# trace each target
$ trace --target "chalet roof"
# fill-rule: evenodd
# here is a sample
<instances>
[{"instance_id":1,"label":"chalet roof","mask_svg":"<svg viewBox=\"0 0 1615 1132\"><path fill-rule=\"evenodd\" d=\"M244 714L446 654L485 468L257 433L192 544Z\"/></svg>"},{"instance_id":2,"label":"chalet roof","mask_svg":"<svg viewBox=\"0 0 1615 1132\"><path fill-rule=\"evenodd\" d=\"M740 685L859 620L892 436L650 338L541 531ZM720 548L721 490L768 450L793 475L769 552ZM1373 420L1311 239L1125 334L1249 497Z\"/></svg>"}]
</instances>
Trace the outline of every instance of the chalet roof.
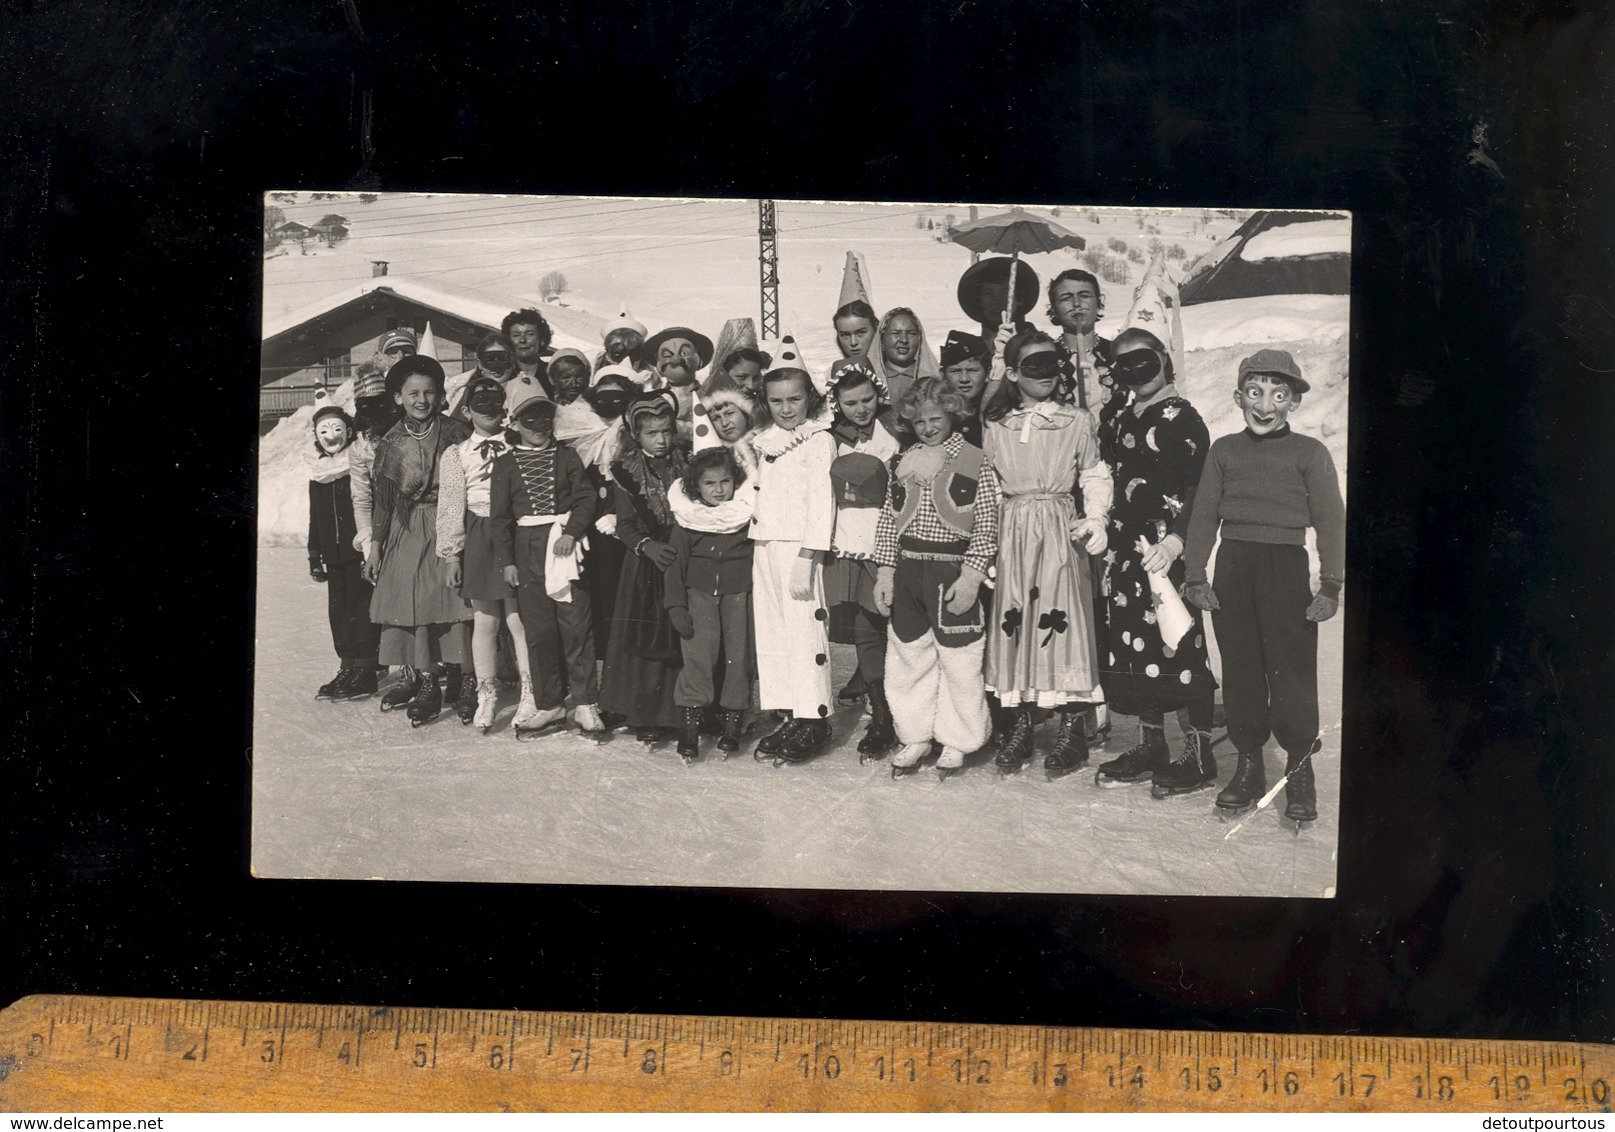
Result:
<instances>
[{"instance_id":1,"label":"chalet roof","mask_svg":"<svg viewBox=\"0 0 1615 1132\"><path fill-rule=\"evenodd\" d=\"M345 307L389 295L432 312L443 314L495 330L509 312L526 307L539 308L554 332L552 346L579 348L591 356L600 349L604 319L584 311L538 303L532 299L475 290L433 279L428 281L399 275L372 277L357 284L332 293L264 322L262 333L266 347L308 323L330 318Z\"/></svg>"}]
</instances>

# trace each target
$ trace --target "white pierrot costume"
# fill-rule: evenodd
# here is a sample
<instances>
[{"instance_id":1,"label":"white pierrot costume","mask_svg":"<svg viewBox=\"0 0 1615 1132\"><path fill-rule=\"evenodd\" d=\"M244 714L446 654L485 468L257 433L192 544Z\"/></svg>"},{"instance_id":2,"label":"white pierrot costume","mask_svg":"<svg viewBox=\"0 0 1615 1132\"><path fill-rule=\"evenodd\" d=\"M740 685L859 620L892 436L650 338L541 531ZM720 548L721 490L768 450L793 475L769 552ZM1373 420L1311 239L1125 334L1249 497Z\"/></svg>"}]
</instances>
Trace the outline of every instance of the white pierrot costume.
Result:
<instances>
[{"instance_id":1,"label":"white pierrot costume","mask_svg":"<svg viewBox=\"0 0 1615 1132\"><path fill-rule=\"evenodd\" d=\"M828 431L830 418L822 413L791 431L772 423L751 440L760 462L752 485L754 512L752 520L754 625L761 709L785 709L798 719L827 719L832 708L827 618L821 565L815 563L809 568L810 594L806 599L793 597L790 584L804 550L826 553L831 549L835 523L835 509L829 473L837 445ZM773 351L773 372L788 369L803 371L819 387L793 339L786 336Z\"/></svg>"}]
</instances>

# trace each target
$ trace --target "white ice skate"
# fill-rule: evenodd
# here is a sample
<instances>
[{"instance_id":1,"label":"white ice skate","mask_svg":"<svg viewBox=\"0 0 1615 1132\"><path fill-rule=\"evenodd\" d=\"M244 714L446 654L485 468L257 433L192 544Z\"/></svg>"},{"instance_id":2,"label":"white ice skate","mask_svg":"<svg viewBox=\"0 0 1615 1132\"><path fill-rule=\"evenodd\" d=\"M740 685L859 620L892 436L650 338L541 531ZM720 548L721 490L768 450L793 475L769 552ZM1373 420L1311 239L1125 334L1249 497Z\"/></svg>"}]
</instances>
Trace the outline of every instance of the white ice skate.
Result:
<instances>
[{"instance_id":1,"label":"white ice skate","mask_svg":"<svg viewBox=\"0 0 1615 1132\"><path fill-rule=\"evenodd\" d=\"M917 773L921 761L931 752L931 744L928 740L923 742L906 744L890 759L891 774L894 779L900 777Z\"/></svg>"},{"instance_id":2,"label":"white ice skate","mask_svg":"<svg viewBox=\"0 0 1615 1132\"><path fill-rule=\"evenodd\" d=\"M600 733L604 731L604 725L596 704L580 704L574 707L572 716L574 721L581 731L588 733Z\"/></svg>"},{"instance_id":3,"label":"white ice skate","mask_svg":"<svg viewBox=\"0 0 1615 1132\"><path fill-rule=\"evenodd\" d=\"M478 680L478 701L472 724L480 734L487 734L495 718L497 703L498 685L493 679Z\"/></svg>"},{"instance_id":4,"label":"white ice skate","mask_svg":"<svg viewBox=\"0 0 1615 1132\"><path fill-rule=\"evenodd\" d=\"M955 748L944 746L936 764L939 778L944 781L951 776L962 773L965 759L966 752Z\"/></svg>"},{"instance_id":5,"label":"white ice skate","mask_svg":"<svg viewBox=\"0 0 1615 1132\"><path fill-rule=\"evenodd\" d=\"M517 739L522 740L534 737L564 720L566 711L562 705L542 711L536 707L531 678L523 676L521 684L521 695L516 714L511 723Z\"/></svg>"}]
</instances>

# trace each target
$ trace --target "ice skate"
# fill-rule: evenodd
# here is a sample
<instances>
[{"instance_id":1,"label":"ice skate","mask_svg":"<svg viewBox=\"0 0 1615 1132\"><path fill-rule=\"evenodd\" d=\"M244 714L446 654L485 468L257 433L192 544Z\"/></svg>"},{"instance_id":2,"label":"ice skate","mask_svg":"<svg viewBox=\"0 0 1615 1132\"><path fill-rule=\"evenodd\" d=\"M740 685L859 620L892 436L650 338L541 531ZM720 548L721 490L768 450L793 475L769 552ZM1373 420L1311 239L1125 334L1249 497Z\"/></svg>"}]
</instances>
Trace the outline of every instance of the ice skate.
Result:
<instances>
[{"instance_id":1,"label":"ice skate","mask_svg":"<svg viewBox=\"0 0 1615 1132\"><path fill-rule=\"evenodd\" d=\"M1184 746L1178 757L1172 760L1167 767L1155 774L1151 790L1152 796L1158 799L1181 796L1207 789L1215 785L1217 774L1215 759L1211 750L1211 738L1208 732L1191 730L1184 734Z\"/></svg>"},{"instance_id":2,"label":"ice skate","mask_svg":"<svg viewBox=\"0 0 1615 1132\"><path fill-rule=\"evenodd\" d=\"M1086 713L1063 710L1060 714L1059 730L1053 747L1045 758L1043 768L1048 779L1055 780L1086 766L1089 761L1088 747L1084 734L1083 719Z\"/></svg>"},{"instance_id":3,"label":"ice skate","mask_svg":"<svg viewBox=\"0 0 1615 1132\"><path fill-rule=\"evenodd\" d=\"M784 763L798 764L808 761L820 752L828 743L831 737L830 725L824 720L796 720L793 727L786 734L774 756L774 764L778 766Z\"/></svg>"},{"instance_id":4,"label":"ice skate","mask_svg":"<svg viewBox=\"0 0 1615 1132\"><path fill-rule=\"evenodd\" d=\"M597 738L603 735L606 729L604 722L596 704L579 704L574 707L572 714L572 719L581 732Z\"/></svg>"},{"instance_id":5,"label":"ice skate","mask_svg":"<svg viewBox=\"0 0 1615 1132\"><path fill-rule=\"evenodd\" d=\"M963 773L965 756L965 752L955 748L945 746L936 763L939 779L944 782L950 777Z\"/></svg>"},{"instance_id":6,"label":"ice skate","mask_svg":"<svg viewBox=\"0 0 1615 1132\"><path fill-rule=\"evenodd\" d=\"M333 701L352 701L365 698L376 693L378 684L375 666L367 661L354 662L347 681L338 695L332 697Z\"/></svg>"},{"instance_id":7,"label":"ice skate","mask_svg":"<svg viewBox=\"0 0 1615 1132\"><path fill-rule=\"evenodd\" d=\"M870 709L870 722L865 734L857 746L860 765L878 759L899 746L889 705L885 695L883 681L869 681L866 686Z\"/></svg>"},{"instance_id":8,"label":"ice skate","mask_svg":"<svg viewBox=\"0 0 1615 1132\"><path fill-rule=\"evenodd\" d=\"M641 726L634 729L635 740L648 747L653 747L658 745L666 739L666 729L658 726Z\"/></svg>"},{"instance_id":9,"label":"ice skate","mask_svg":"<svg viewBox=\"0 0 1615 1132\"><path fill-rule=\"evenodd\" d=\"M740 749L743 730L743 712L738 710L725 710L722 714L722 733L717 744L717 748L725 759Z\"/></svg>"},{"instance_id":10,"label":"ice skate","mask_svg":"<svg viewBox=\"0 0 1615 1132\"><path fill-rule=\"evenodd\" d=\"M890 759L890 771L893 779L918 773L922 761L931 754L932 746L930 740L905 745Z\"/></svg>"},{"instance_id":11,"label":"ice skate","mask_svg":"<svg viewBox=\"0 0 1615 1132\"><path fill-rule=\"evenodd\" d=\"M1259 749L1253 752L1239 751L1237 768L1229 783L1217 796L1216 805L1219 815L1228 820L1253 810L1267 790L1263 752Z\"/></svg>"},{"instance_id":12,"label":"ice skate","mask_svg":"<svg viewBox=\"0 0 1615 1132\"><path fill-rule=\"evenodd\" d=\"M1169 750L1166 744L1163 727L1149 724L1140 724L1140 742L1115 758L1102 763L1096 770L1095 783L1102 788L1111 788L1151 781L1157 770L1164 769L1169 759Z\"/></svg>"},{"instance_id":13,"label":"ice skate","mask_svg":"<svg viewBox=\"0 0 1615 1132\"><path fill-rule=\"evenodd\" d=\"M422 675L410 665L399 666L398 679L381 700L380 707L381 712L388 712L405 707L413 700Z\"/></svg>"},{"instance_id":14,"label":"ice skate","mask_svg":"<svg viewBox=\"0 0 1615 1132\"><path fill-rule=\"evenodd\" d=\"M775 728L759 740L754 751L754 758L758 761L767 761L777 754L780 745L783 741L794 720L790 713L781 713L781 720Z\"/></svg>"},{"instance_id":15,"label":"ice skate","mask_svg":"<svg viewBox=\"0 0 1615 1132\"><path fill-rule=\"evenodd\" d=\"M497 705L497 684L492 680L483 680L478 682L476 692L476 704L471 724L481 734L486 735L490 729L495 717Z\"/></svg>"},{"instance_id":16,"label":"ice skate","mask_svg":"<svg viewBox=\"0 0 1615 1132\"><path fill-rule=\"evenodd\" d=\"M847 683L837 694L837 704L842 707L853 707L861 705L865 697L866 687L861 671L855 670L852 676Z\"/></svg>"},{"instance_id":17,"label":"ice skate","mask_svg":"<svg viewBox=\"0 0 1615 1132\"><path fill-rule=\"evenodd\" d=\"M721 735L723 730L722 714L715 705L709 705L701 709L699 732L703 737L717 737Z\"/></svg>"},{"instance_id":18,"label":"ice skate","mask_svg":"<svg viewBox=\"0 0 1615 1132\"><path fill-rule=\"evenodd\" d=\"M541 710L536 707L531 677L522 677L521 682L521 694L516 714L512 721L513 732L518 740L531 739L561 723L565 717L564 706Z\"/></svg>"},{"instance_id":19,"label":"ice skate","mask_svg":"<svg viewBox=\"0 0 1615 1132\"><path fill-rule=\"evenodd\" d=\"M354 673L353 665L347 661L342 661L338 673L329 681L316 690L315 696L316 700L334 700L344 698L345 691Z\"/></svg>"},{"instance_id":20,"label":"ice skate","mask_svg":"<svg viewBox=\"0 0 1615 1132\"><path fill-rule=\"evenodd\" d=\"M1033 756L1033 722L1031 709L1023 707L1013 710L1013 725L1000 746L994 760L1000 775L1017 774Z\"/></svg>"},{"instance_id":21,"label":"ice skate","mask_svg":"<svg viewBox=\"0 0 1615 1132\"><path fill-rule=\"evenodd\" d=\"M456 666L449 666L445 681L445 691L454 698L454 710L462 725L470 725L475 717L478 708L479 686L475 677Z\"/></svg>"},{"instance_id":22,"label":"ice skate","mask_svg":"<svg viewBox=\"0 0 1615 1132\"><path fill-rule=\"evenodd\" d=\"M409 701L406 711L412 727L418 728L436 719L442 709L443 703L442 693L436 673L422 672L418 681L415 696Z\"/></svg>"},{"instance_id":23,"label":"ice skate","mask_svg":"<svg viewBox=\"0 0 1615 1132\"><path fill-rule=\"evenodd\" d=\"M686 764L694 761L699 755L699 745L704 709L699 707L683 707L682 712L682 726L679 730L676 752Z\"/></svg>"},{"instance_id":24,"label":"ice skate","mask_svg":"<svg viewBox=\"0 0 1615 1132\"><path fill-rule=\"evenodd\" d=\"M1321 748L1321 741L1315 741L1310 750L1298 758L1287 754L1285 801L1284 819L1296 835L1317 819L1315 777L1312 763L1313 757Z\"/></svg>"}]
</instances>

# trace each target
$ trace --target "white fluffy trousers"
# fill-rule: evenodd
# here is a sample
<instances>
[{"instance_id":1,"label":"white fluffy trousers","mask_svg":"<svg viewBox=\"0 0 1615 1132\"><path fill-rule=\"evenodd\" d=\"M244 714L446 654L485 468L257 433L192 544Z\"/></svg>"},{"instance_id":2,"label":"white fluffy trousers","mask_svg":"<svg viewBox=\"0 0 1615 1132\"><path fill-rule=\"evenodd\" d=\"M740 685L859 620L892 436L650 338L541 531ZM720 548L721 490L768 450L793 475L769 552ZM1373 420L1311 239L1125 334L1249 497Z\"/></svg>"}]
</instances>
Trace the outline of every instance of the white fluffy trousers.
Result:
<instances>
[{"instance_id":1,"label":"white fluffy trousers","mask_svg":"<svg viewBox=\"0 0 1615 1132\"><path fill-rule=\"evenodd\" d=\"M968 754L984 746L992 730L983 685L984 635L967 645L946 648L938 644L933 630L910 642L904 643L889 629L887 636L885 688L899 740L905 745L934 740Z\"/></svg>"},{"instance_id":2,"label":"white fluffy trousers","mask_svg":"<svg viewBox=\"0 0 1615 1132\"><path fill-rule=\"evenodd\" d=\"M804 601L790 596L790 579L799 559L800 542L778 540L755 542L753 557L753 612L760 709L789 711L798 718L826 719L831 709L831 681L829 660L828 615L824 599L822 566L814 567L812 596Z\"/></svg>"}]
</instances>

